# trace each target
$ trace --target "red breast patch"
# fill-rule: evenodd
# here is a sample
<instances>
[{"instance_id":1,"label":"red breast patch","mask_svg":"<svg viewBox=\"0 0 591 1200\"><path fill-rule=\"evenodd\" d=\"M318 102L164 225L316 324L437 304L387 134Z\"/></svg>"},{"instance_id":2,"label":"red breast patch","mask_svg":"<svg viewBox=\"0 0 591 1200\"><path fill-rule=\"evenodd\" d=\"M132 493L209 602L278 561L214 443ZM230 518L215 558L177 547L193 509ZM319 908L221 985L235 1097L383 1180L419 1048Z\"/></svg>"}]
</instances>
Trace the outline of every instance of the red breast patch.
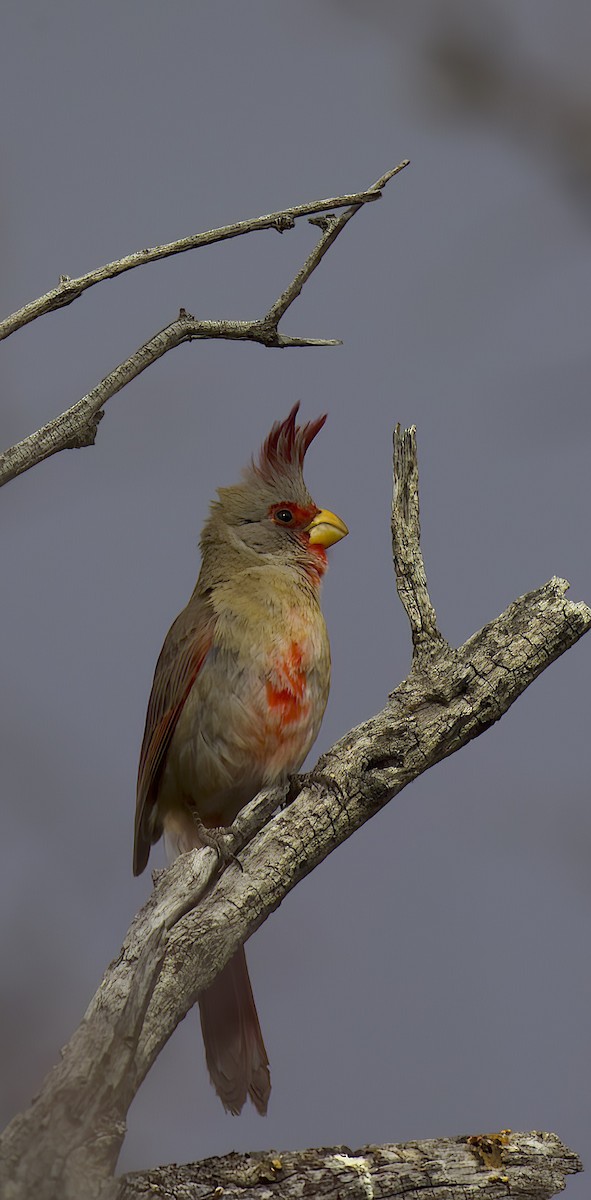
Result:
<instances>
[{"instance_id":1,"label":"red breast patch","mask_svg":"<svg viewBox=\"0 0 591 1200\"><path fill-rule=\"evenodd\" d=\"M274 665L273 679L268 680L266 684L267 701L270 709L280 719L282 724L289 724L300 720L309 711L309 700L305 699L306 681L306 674L302 664L303 657L301 648L293 641L286 655Z\"/></svg>"}]
</instances>

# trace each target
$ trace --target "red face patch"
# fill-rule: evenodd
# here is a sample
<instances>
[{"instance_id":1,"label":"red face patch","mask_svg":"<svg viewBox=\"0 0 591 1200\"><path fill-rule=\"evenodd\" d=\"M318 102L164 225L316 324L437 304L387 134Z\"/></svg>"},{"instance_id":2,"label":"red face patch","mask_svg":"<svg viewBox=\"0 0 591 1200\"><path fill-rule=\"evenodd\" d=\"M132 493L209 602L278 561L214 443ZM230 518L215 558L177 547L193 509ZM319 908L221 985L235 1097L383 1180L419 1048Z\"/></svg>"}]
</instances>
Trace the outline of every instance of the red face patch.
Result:
<instances>
[{"instance_id":1,"label":"red face patch","mask_svg":"<svg viewBox=\"0 0 591 1200\"><path fill-rule=\"evenodd\" d=\"M273 504L269 510L269 515L275 524L287 529L302 530L308 526L314 517L320 510L314 505L303 506L289 501Z\"/></svg>"}]
</instances>

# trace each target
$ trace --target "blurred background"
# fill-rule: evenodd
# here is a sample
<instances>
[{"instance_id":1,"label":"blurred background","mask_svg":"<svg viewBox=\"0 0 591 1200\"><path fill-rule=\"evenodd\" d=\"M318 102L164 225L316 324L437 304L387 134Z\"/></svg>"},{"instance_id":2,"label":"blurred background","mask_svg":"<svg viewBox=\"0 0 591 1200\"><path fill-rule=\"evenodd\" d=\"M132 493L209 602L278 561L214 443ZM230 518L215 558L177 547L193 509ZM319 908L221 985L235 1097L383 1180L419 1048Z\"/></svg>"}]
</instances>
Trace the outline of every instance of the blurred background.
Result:
<instances>
[{"instance_id":1,"label":"blurred background","mask_svg":"<svg viewBox=\"0 0 591 1200\"><path fill-rule=\"evenodd\" d=\"M396 421L418 426L424 554L443 633L457 645L517 597L558 573L570 579L572 598L591 601L590 510L591 8L581 0L413 0L300 0L299 4L132 0L98 5L7 1L0 52L4 118L0 201L1 309L6 314L57 283L136 249L293 204L363 188L406 155L412 165L350 224L282 324L285 333L344 339L340 349L265 350L249 344L192 343L166 356L108 404L95 449L63 453L13 482L2 491L0 953L3 966L0 1002L1 1115L4 1121L28 1102L77 1023L151 883L130 875L136 765L153 669L165 633L193 587L198 567L197 537L216 486L233 482L274 421L300 399L304 419L328 410L330 420L308 456L307 479L314 497L346 519L352 535L334 550L324 598L334 658L333 690L317 750L377 710L410 667L410 634L395 592L390 552L391 432ZM591 1162L591 844L589 698L591 639L585 639L546 672L493 730L412 785L296 889L248 945L251 974L274 1076L269 1116L225 1117L206 1076L196 1013L189 1014L164 1051L132 1107L122 1163L127 1170L241 1149L390 1141L506 1128L554 1130ZM161 262L95 288L72 306L16 333L2 348L1 442L8 446L75 401L183 307L201 317L249 318L264 313L319 236L305 221L280 238L272 230ZM567 1194L587 1194L580 1178Z\"/></svg>"}]
</instances>

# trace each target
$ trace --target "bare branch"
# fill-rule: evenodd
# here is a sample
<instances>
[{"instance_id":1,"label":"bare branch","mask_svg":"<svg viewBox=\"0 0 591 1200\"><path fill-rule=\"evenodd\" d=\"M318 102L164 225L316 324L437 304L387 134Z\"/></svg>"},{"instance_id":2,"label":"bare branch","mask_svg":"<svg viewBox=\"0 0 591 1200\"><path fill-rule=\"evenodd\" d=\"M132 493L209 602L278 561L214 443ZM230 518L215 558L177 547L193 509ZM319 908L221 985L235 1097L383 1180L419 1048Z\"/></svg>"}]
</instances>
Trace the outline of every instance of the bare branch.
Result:
<instances>
[{"instance_id":1,"label":"bare branch","mask_svg":"<svg viewBox=\"0 0 591 1200\"><path fill-rule=\"evenodd\" d=\"M398 424L394 434L394 481L391 523L393 554L398 594L409 618L414 652L429 642L439 647L443 639L437 627L436 614L428 593L426 575L420 543L420 527L417 454L416 445L416 426L403 431Z\"/></svg>"},{"instance_id":2,"label":"bare branch","mask_svg":"<svg viewBox=\"0 0 591 1200\"><path fill-rule=\"evenodd\" d=\"M173 1164L143 1173L131 1173L123 1177L118 1200L143 1200L147 1196L182 1196L184 1200L208 1200L217 1194L225 1200L263 1200L275 1194L283 1200L298 1200L303 1196L320 1196L327 1200L365 1200L373 1196L388 1200L447 1200L457 1197L467 1200L507 1200L511 1197L521 1197L525 1200L548 1200L564 1189L567 1176L582 1171L580 1159L553 1134L503 1131L495 1134L425 1140L394 1145L366 1146L353 1151L347 1146L284 1152L271 1151L229 1155L183 1166Z\"/></svg>"},{"instance_id":3,"label":"bare branch","mask_svg":"<svg viewBox=\"0 0 591 1200\"><path fill-rule=\"evenodd\" d=\"M231 830L243 870L232 864L219 875L216 852L206 848L183 856L158 876L152 896L133 922L118 958L111 964L80 1025L30 1109L14 1119L0 1140L0 1181L11 1179L11 1200L53 1200L58 1179L62 1200L94 1199L114 1170L130 1101L174 1029L240 945L256 930L297 883L410 782L479 735L500 718L538 675L591 628L591 609L566 599L567 582L556 579L520 598L455 651L438 634L434 613L422 625L411 615L413 635L422 630L425 637L407 678L394 690L383 710L345 735L318 763L313 773L293 782L288 804L278 812L278 792L263 793L241 812ZM394 538L396 572L403 601L414 595L418 614L431 613L418 541L418 499L414 431L398 432L395 506L406 529ZM399 539L406 558L398 560Z\"/></svg>"},{"instance_id":4,"label":"bare branch","mask_svg":"<svg viewBox=\"0 0 591 1200\"><path fill-rule=\"evenodd\" d=\"M182 310L178 318L159 332L111 372L93 389L67 410L27 437L0 454L0 487L52 455L65 449L76 448L94 444L98 424L104 414L101 410L107 401L166 353L185 342L202 339L250 340L269 346L339 345L336 341L288 338L260 321L245 322L233 321L201 321Z\"/></svg>"},{"instance_id":5,"label":"bare branch","mask_svg":"<svg viewBox=\"0 0 591 1200\"><path fill-rule=\"evenodd\" d=\"M409 164L405 160L370 188L362 192L310 202L187 237L160 246L144 249L104 265L77 278L61 275L58 287L24 306L0 322L0 341L40 316L71 304L92 286L140 266L221 241L257 231L273 228L280 232L293 228L297 218L311 214L354 205L356 212L361 205L380 198L381 190L392 176Z\"/></svg>"},{"instance_id":6,"label":"bare branch","mask_svg":"<svg viewBox=\"0 0 591 1200\"><path fill-rule=\"evenodd\" d=\"M67 280L54 292L27 306L0 326L10 332L45 312L69 303L87 287L145 262L260 228L289 228L289 221L304 214L353 202L339 218L330 217L317 245L291 283L263 318L248 321L198 320L182 308L177 319L161 330L113 370L94 388L68 409L36 431L0 454L0 487L52 455L66 449L85 447L94 443L103 407L108 400L167 352L188 341L204 339L247 340L272 348L340 345L340 340L293 337L278 332L278 323L346 224L365 203L379 198L386 183L408 165L407 159L384 175L365 192L329 201L320 201L217 230L149 251L147 250L110 264L75 281ZM43 307L49 296L54 298L51 305Z\"/></svg>"},{"instance_id":7,"label":"bare branch","mask_svg":"<svg viewBox=\"0 0 591 1200\"><path fill-rule=\"evenodd\" d=\"M332 215L310 223L319 224L323 231L322 237L292 282L268 312L265 319L275 327L293 301L300 293L305 283L347 223L359 210L361 203L355 203L337 218ZM377 180L368 191L367 195L381 195L381 191L391 179L409 165L409 160L404 160Z\"/></svg>"}]
</instances>

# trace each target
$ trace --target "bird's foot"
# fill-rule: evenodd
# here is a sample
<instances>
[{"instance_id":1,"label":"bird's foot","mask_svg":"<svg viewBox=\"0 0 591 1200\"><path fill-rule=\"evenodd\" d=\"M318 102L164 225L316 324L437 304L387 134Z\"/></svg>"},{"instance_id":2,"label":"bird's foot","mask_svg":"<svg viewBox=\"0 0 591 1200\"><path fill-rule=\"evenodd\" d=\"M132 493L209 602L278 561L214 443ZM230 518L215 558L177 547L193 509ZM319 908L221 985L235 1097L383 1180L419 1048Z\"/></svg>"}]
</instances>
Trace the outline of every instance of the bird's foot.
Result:
<instances>
[{"instance_id":1,"label":"bird's foot","mask_svg":"<svg viewBox=\"0 0 591 1200\"><path fill-rule=\"evenodd\" d=\"M285 811L301 792L306 776L295 774L289 777L284 788L284 796L278 806L279 811Z\"/></svg>"},{"instance_id":2,"label":"bird's foot","mask_svg":"<svg viewBox=\"0 0 591 1200\"><path fill-rule=\"evenodd\" d=\"M228 865L233 862L243 871L242 865L235 851L236 837L231 827L206 827L200 819L194 816L195 825L200 844L205 847L213 848L216 852L220 868Z\"/></svg>"},{"instance_id":3,"label":"bird's foot","mask_svg":"<svg viewBox=\"0 0 591 1200\"><path fill-rule=\"evenodd\" d=\"M340 802L344 804L347 798L346 792L342 785L332 776L322 771L311 770L313 771L297 777L298 791L306 787L326 791L337 797Z\"/></svg>"},{"instance_id":4,"label":"bird's foot","mask_svg":"<svg viewBox=\"0 0 591 1200\"><path fill-rule=\"evenodd\" d=\"M288 779L286 795L279 807L281 811L288 807L306 787L319 790L327 790L337 797L343 804L346 799L346 792L340 783L330 775L322 771L313 770L309 773L293 775Z\"/></svg>"}]
</instances>

